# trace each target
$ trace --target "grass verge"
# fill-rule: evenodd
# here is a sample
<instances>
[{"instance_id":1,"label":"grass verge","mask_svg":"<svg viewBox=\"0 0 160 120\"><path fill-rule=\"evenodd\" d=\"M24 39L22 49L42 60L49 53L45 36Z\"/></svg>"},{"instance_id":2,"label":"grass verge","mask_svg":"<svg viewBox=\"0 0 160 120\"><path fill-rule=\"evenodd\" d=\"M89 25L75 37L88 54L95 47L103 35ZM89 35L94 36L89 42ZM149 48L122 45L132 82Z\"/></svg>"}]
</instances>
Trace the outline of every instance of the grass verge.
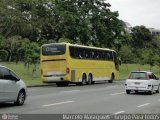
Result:
<instances>
[{"instance_id":1,"label":"grass verge","mask_svg":"<svg viewBox=\"0 0 160 120\"><path fill-rule=\"evenodd\" d=\"M27 86L38 85L44 85L46 84L42 83L40 72L40 65L36 65L38 66L37 68L36 75L34 78L32 74L33 66L34 65L31 65L29 70L29 72L27 68L25 68L24 63L20 63L16 64L15 62L7 63L9 62L0 62L0 65L2 65L6 66L11 69L22 79L23 79ZM158 78L160 75L160 70L158 66L153 66L152 68L148 65L131 64L122 64L119 68L119 79L123 80L127 78L129 73L132 71L142 70L147 71L153 71L157 76Z\"/></svg>"}]
</instances>

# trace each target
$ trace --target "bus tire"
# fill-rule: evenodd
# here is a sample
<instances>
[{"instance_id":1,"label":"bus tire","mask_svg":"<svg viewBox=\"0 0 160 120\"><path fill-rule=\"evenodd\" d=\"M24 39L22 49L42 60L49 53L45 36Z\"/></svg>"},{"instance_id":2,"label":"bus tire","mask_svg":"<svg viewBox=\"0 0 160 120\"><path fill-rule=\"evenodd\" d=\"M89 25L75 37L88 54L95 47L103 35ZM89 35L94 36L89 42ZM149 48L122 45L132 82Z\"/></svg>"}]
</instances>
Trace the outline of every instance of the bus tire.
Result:
<instances>
[{"instance_id":1,"label":"bus tire","mask_svg":"<svg viewBox=\"0 0 160 120\"><path fill-rule=\"evenodd\" d=\"M88 79L87 84L90 85L92 84L93 78L91 72L88 76Z\"/></svg>"},{"instance_id":2,"label":"bus tire","mask_svg":"<svg viewBox=\"0 0 160 120\"><path fill-rule=\"evenodd\" d=\"M57 87L59 87L63 86L63 83L59 82L56 83Z\"/></svg>"},{"instance_id":3,"label":"bus tire","mask_svg":"<svg viewBox=\"0 0 160 120\"><path fill-rule=\"evenodd\" d=\"M86 73L85 75L84 73L82 76L82 83L81 81L82 85L86 85L87 81Z\"/></svg>"},{"instance_id":4,"label":"bus tire","mask_svg":"<svg viewBox=\"0 0 160 120\"><path fill-rule=\"evenodd\" d=\"M82 85L81 82L76 82L76 86L78 86Z\"/></svg>"},{"instance_id":5,"label":"bus tire","mask_svg":"<svg viewBox=\"0 0 160 120\"><path fill-rule=\"evenodd\" d=\"M112 72L111 79L107 82L112 83L113 83L114 78L114 74Z\"/></svg>"},{"instance_id":6,"label":"bus tire","mask_svg":"<svg viewBox=\"0 0 160 120\"><path fill-rule=\"evenodd\" d=\"M56 84L58 87L67 86L70 84L67 82L57 82Z\"/></svg>"},{"instance_id":7,"label":"bus tire","mask_svg":"<svg viewBox=\"0 0 160 120\"><path fill-rule=\"evenodd\" d=\"M92 81L92 84L95 84L95 81Z\"/></svg>"}]
</instances>

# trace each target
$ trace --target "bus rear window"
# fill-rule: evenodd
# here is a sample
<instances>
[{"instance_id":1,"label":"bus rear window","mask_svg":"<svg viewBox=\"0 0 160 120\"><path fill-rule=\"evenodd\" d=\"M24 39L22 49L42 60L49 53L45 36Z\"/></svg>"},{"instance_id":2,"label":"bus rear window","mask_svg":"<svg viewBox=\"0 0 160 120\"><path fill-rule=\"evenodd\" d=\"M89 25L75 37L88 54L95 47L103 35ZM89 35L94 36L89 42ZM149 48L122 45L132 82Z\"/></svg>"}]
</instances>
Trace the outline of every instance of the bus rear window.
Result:
<instances>
[{"instance_id":1,"label":"bus rear window","mask_svg":"<svg viewBox=\"0 0 160 120\"><path fill-rule=\"evenodd\" d=\"M66 50L66 45L64 44L58 45L60 44L53 44L49 45L46 45L42 47L42 55L47 56L61 55L65 54Z\"/></svg>"}]
</instances>

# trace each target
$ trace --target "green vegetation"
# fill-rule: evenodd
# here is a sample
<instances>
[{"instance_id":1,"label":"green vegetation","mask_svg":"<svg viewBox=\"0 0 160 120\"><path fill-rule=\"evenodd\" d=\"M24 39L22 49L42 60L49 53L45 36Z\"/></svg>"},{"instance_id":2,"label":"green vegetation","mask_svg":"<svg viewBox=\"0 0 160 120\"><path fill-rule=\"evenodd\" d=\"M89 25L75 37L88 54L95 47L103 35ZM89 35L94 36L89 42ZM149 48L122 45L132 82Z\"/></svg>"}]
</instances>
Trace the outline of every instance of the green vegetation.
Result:
<instances>
[{"instance_id":1,"label":"green vegetation","mask_svg":"<svg viewBox=\"0 0 160 120\"><path fill-rule=\"evenodd\" d=\"M144 69L155 69L156 73L159 73L158 68L160 65L160 36L153 36L149 30L144 26L138 26L132 27L130 32L127 31L125 22L117 18L119 17L118 11L111 11L110 9L111 5L104 0L24 0L0 0L0 62L4 62L2 63L5 64L5 62L10 62L9 67L15 69L24 80L25 78L27 85L34 84L34 81L41 83L39 72L40 54L40 49L41 45L49 43L66 42L106 48L111 48L117 51L119 57L124 65L120 66L121 71L120 78L124 78L125 75L125 65L129 72L131 68L136 70L137 66L133 67L126 64L139 64ZM18 68L11 66L17 64ZM149 65L149 68L144 66L145 64ZM33 71L39 71L35 75ZM33 76L37 79L32 80ZM156 68L153 66L157 66Z\"/></svg>"},{"instance_id":2,"label":"green vegetation","mask_svg":"<svg viewBox=\"0 0 160 120\"><path fill-rule=\"evenodd\" d=\"M44 85L44 84L41 79L40 72L40 68L38 64L38 66L37 73L36 71L37 76L36 77L32 77L32 69L34 66L32 65L29 70L29 71L25 68L24 63L19 63L17 64L13 62L9 63L10 62L0 62L0 65L3 65L8 67L13 70L14 70L14 71L20 78L24 80L24 81L28 86L37 85ZM148 65L131 64L129 64L127 66L124 64L123 63L120 67L119 75L121 81L122 80L123 80L127 78L129 73L132 71L141 70L148 70L146 71L150 70L150 66ZM158 66L154 66L151 68L151 72L152 71L158 76L156 77L160 77L160 71Z\"/></svg>"},{"instance_id":3,"label":"green vegetation","mask_svg":"<svg viewBox=\"0 0 160 120\"><path fill-rule=\"evenodd\" d=\"M100 47L111 48L116 50L123 63L142 64L149 64L151 67L155 65L159 66L160 60L160 36L153 36L148 29L144 26L136 26L131 29L130 33L124 29L127 27L124 21L118 19L119 15L117 11L115 12L110 10L111 5L104 0L70 0L72 1L64 0L1 0L0 5L0 61L18 62L19 61L24 62L28 69L31 64L35 64L34 69L36 69L36 66L39 62L39 56L40 46L46 43L65 42L88 45L93 46Z\"/></svg>"},{"instance_id":4,"label":"green vegetation","mask_svg":"<svg viewBox=\"0 0 160 120\"><path fill-rule=\"evenodd\" d=\"M157 77L160 77L160 70L158 66L156 66L150 67L150 65L146 65L136 64L123 64L120 66L119 73L120 76L118 77L121 79L126 79L131 71L139 71L137 70L146 71L150 71L154 72Z\"/></svg>"},{"instance_id":5,"label":"green vegetation","mask_svg":"<svg viewBox=\"0 0 160 120\"><path fill-rule=\"evenodd\" d=\"M39 66L37 67L36 76L33 76L32 73L33 73L32 70L34 69L31 69L35 66L32 65L29 70L29 72L27 68L26 69L24 63L19 63L17 64L13 62L8 63L10 62L0 62L0 65L3 65L13 70L20 78L24 80L24 82L28 85L39 85L43 84L41 78L40 74L40 70Z\"/></svg>"}]
</instances>

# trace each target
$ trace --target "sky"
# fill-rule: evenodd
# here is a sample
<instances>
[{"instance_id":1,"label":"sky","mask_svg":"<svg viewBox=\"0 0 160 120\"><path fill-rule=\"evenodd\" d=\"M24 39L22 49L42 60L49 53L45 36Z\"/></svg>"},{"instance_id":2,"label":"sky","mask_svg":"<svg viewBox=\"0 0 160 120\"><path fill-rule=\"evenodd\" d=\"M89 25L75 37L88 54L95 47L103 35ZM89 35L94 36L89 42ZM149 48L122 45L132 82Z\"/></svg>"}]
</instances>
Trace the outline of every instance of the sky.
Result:
<instances>
[{"instance_id":1,"label":"sky","mask_svg":"<svg viewBox=\"0 0 160 120\"><path fill-rule=\"evenodd\" d=\"M111 4L111 8L110 6L111 11L118 11L119 13L119 19L120 19L131 24L131 27L139 25L137 26L143 25L147 27L147 28L151 28L160 29L160 0L106 0L107 2Z\"/></svg>"}]
</instances>

